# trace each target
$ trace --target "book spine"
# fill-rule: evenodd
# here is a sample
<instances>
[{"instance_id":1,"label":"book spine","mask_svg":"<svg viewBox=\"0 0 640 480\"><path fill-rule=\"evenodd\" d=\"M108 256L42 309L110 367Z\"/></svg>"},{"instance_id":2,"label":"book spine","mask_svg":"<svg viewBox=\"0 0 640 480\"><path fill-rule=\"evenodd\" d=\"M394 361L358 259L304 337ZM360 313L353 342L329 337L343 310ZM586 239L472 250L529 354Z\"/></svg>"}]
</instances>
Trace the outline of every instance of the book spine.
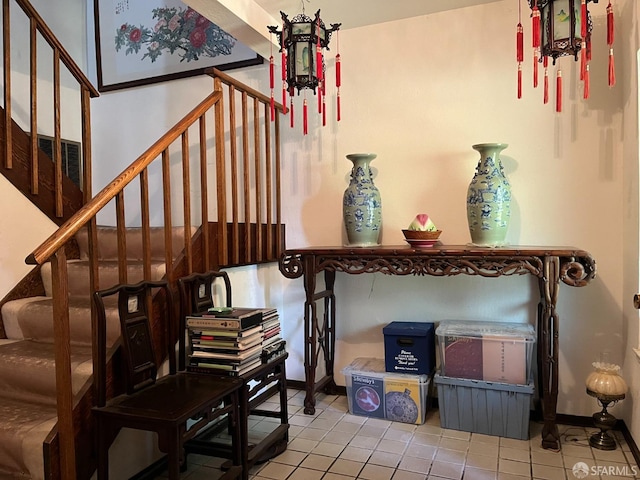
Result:
<instances>
[{"instance_id":1,"label":"book spine","mask_svg":"<svg viewBox=\"0 0 640 480\"><path fill-rule=\"evenodd\" d=\"M193 327L206 328L220 328L232 330L239 330L241 326L241 321L233 319L225 319L203 318L187 318L186 323L189 328Z\"/></svg>"}]
</instances>

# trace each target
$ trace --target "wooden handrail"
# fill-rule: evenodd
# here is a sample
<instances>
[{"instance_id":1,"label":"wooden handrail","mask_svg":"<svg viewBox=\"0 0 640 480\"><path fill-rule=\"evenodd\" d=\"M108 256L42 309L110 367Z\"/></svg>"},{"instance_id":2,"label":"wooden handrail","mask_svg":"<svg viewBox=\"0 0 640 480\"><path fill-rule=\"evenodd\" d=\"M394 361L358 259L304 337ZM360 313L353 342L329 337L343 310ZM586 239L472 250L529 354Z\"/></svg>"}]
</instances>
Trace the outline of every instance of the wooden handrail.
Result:
<instances>
[{"instance_id":1,"label":"wooden handrail","mask_svg":"<svg viewBox=\"0 0 640 480\"><path fill-rule=\"evenodd\" d=\"M206 74L214 78L219 78L221 82L228 86L232 86L241 91L245 92L250 96L259 100L266 105L270 104L270 97L246 85L230 76L222 71L213 67L204 71ZM275 102L275 109L280 112L284 112L284 107L281 103Z\"/></svg>"},{"instance_id":2,"label":"wooden handrail","mask_svg":"<svg viewBox=\"0 0 640 480\"><path fill-rule=\"evenodd\" d=\"M222 92L213 92L167 132L109 184L105 187L92 199L40 245L25 260L26 264L40 265L47 261L55 252L61 248L91 219L96 216L98 212L133 180L174 141L179 137L186 128L191 125L219 100L222 96Z\"/></svg>"},{"instance_id":3,"label":"wooden handrail","mask_svg":"<svg viewBox=\"0 0 640 480\"><path fill-rule=\"evenodd\" d=\"M92 97L97 97L100 95L98 91L80 69L73 59L53 33L42 18L28 1L24 0L15 0L28 17L34 19L37 24L37 28L44 38L54 51L58 51L60 55L60 59L79 84L82 85L88 89Z\"/></svg>"}]
</instances>

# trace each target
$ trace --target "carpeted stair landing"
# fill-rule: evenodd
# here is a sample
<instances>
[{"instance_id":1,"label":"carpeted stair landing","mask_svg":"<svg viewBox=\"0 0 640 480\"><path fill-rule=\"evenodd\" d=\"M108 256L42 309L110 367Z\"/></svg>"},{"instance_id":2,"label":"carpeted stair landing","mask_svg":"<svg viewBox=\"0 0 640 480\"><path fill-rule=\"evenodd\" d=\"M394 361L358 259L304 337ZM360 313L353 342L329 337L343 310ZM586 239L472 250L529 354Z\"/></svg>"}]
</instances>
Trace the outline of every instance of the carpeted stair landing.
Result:
<instances>
[{"instance_id":1,"label":"carpeted stair landing","mask_svg":"<svg viewBox=\"0 0 640 480\"><path fill-rule=\"evenodd\" d=\"M2 308L2 320L7 339L0 339L0 480L19 479L44 479L43 443L56 424L56 395L50 267L46 264L41 270L46 296L25 298L6 303ZM91 325L87 237L86 232L82 231L76 236L81 258L68 261L72 374L74 395L78 393L90 379L92 371L91 350ZM116 230L111 227L99 227L98 239L100 288L107 288L118 283L118 272ZM142 238L140 229L128 229L127 234L128 282L134 283L143 279ZM154 228L151 235L152 279L162 279L165 273L164 258L164 234L162 228ZM112 306L108 314L107 336L111 344L117 340L120 328L115 309L116 299L111 298ZM172 240L175 259L184 247L183 229L176 228Z\"/></svg>"}]
</instances>

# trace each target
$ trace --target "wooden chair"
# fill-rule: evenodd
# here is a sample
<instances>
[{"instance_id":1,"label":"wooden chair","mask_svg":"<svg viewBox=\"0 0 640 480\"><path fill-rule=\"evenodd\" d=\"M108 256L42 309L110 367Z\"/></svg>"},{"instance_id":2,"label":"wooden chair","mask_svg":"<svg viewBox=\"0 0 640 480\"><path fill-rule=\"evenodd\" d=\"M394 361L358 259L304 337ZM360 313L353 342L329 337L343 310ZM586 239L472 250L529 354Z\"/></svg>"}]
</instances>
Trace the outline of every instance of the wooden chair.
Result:
<instances>
[{"instance_id":1,"label":"wooden chair","mask_svg":"<svg viewBox=\"0 0 640 480\"><path fill-rule=\"evenodd\" d=\"M287 448L289 427L288 419L286 375L285 363L287 354L275 360L265 363L239 376L244 383L240 393L240 417L241 431L246 441L242 441L242 463L247 466L243 479L249 478L247 472L254 464L263 462L283 452ZM193 273L178 280L180 295L180 314L182 323L187 315L206 312L208 308L221 305L214 305L214 286L220 278L224 283L226 306L232 307L232 288L227 272L213 270L203 273ZM256 444L248 442L248 418L251 414L279 419L280 423L272 432ZM214 440L216 429L209 429L202 432L187 443L186 451L208 455L220 455L220 445ZM260 409L260 404L275 394L279 394L280 406L279 411ZM186 355L181 352L180 359L185 359ZM183 323L181 331L186 329Z\"/></svg>"},{"instance_id":2,"label":"wooden chair","mask_svg":"<svg viewBox=\"0 0 640 480\"><path fill-rule=\"evenodd\" d=\"M108 448L122 427L158 432L158 448L168 456L168 479L177 480L180 475L180 466L184 456L184 444L217 418L227 414L231 428L233 450L232 467L221 478L234 479L244 475L240 444L244 441L240 431L239 406L239 392L244 383L240 379L193 374L176 370L175 329L171 320L174 312L171 292L166 281L144 281L134 285L120 285L94 293L93 299L97 308L97 362L95 374L97 405L93 410L97 423L97 458L98 480L108 479ZM122 357L126 393L107 399L107 389L113 387L107 376L105 298L116 295L122 335ZM164 357L156 356L153 345L150 319L159 319L166 339L166 354L169 360L169 374L158 378L158 362ZM113 376L116 382L118 373L114 371ZM179 343L184 343L182 332Z\"/></svg>"}]
</instances>

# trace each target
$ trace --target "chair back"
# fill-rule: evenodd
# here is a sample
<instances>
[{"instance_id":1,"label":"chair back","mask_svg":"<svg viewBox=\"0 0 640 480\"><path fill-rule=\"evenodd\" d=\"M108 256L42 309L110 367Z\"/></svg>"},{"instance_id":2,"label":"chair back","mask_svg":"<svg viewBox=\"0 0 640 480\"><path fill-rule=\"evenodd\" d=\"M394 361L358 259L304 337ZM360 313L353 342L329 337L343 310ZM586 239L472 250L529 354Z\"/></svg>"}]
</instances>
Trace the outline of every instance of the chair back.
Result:
<instances>
[{"instance_id":1,"label":"chair back","mask_svg":"<svg viewBox=\"0 0 640 480\"><path fill-rule=\"evenodd\" d=\"M117 295L117 309L121 330L121 340L123 353L125 386L128 394L136 392L156 382L158 367L156 354L153 343L150 318L153 313L153 294L157 290L163 291L163 295L155 297L157 302L165 301L161 308L157 308L157 314L161 316L161 324L164 330L164 337L167 341L167 351L169 355L170 373L175 373L175 341L172 334L171 317L173 310L172 296L167 281L145 281L135 284L120 284L108 289L94 292L93 298L97 312L97 364L96 382L98 391L97 400L98 406L104 406L106 401L106 329L107 309L105 305L105 298Z\"/></svg>"},{"instance_id":2,"label":"chair back","mask_svg":"<svg viewBox=\"0 0 640 480\"><path fill-rule=\"evenodd\" d=\"M206 312L208 308L215 306L214 302L213 287L215 280L221 278L224 282L226 306L232 307L232 290L230 280L227 272L213 270L203 273L196 272L178 279L178 283L180 296L180 311L179 330L180 334L179 343L179 362L178 369L182 371L185 367L186 351L186 340L184 337L186 330L185 319L187 315L198 313Z\"/></svg>"}]
</instances>

